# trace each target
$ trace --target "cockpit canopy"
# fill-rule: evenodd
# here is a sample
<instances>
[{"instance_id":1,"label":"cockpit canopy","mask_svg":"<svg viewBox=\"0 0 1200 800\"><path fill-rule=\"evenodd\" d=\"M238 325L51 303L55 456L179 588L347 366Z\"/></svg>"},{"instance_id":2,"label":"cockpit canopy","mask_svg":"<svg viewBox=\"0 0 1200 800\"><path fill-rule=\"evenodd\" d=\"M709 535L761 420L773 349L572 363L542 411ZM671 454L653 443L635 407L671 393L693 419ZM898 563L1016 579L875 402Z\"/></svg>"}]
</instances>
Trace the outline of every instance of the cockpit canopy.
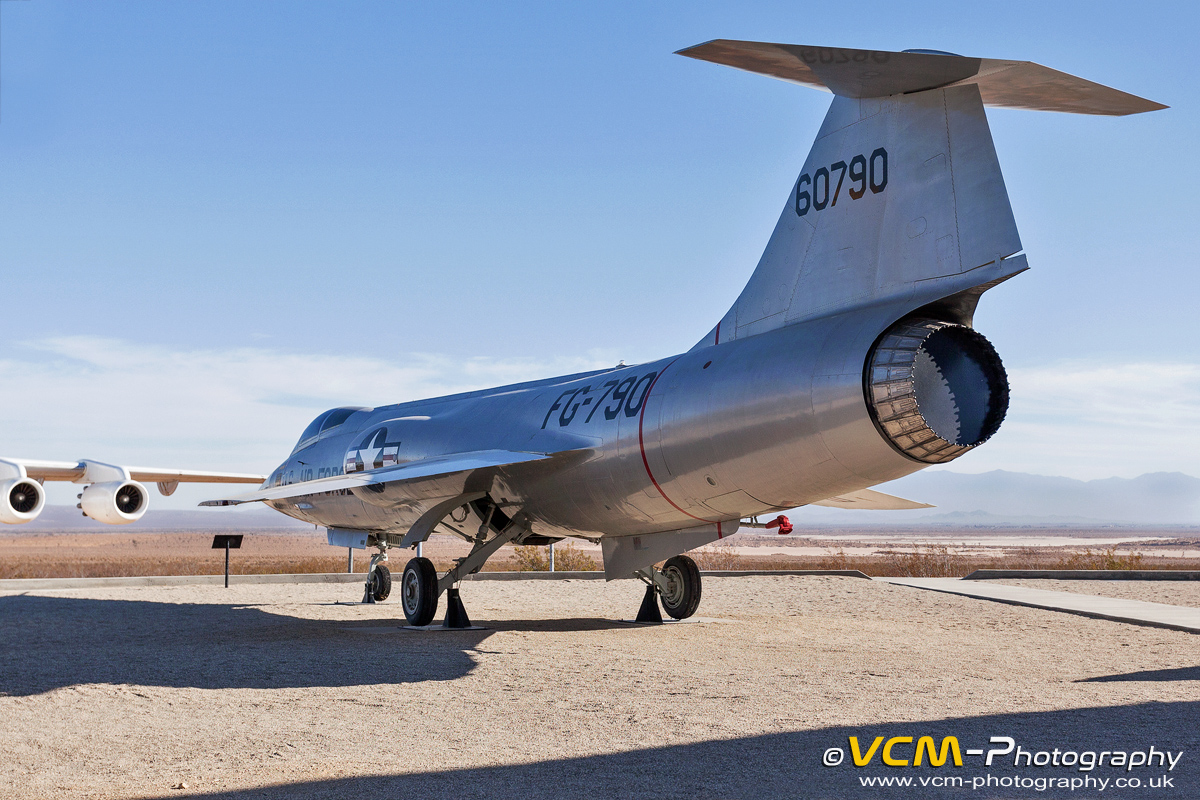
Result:
<instances>
[{"instance_id":1,"label":"cockpit canopy","mask_svg":"<svg viewBox=\"0 0 1200 800\"><path fill-rule=\"evenodd\" d=\"M360 411L370 411L374 409L362 407L341 407L328 410L320 415L305 429L293 451L293 453L308 446L320 439L330 431L339 427L353 414Z\"/></svg>"}]
</instances>

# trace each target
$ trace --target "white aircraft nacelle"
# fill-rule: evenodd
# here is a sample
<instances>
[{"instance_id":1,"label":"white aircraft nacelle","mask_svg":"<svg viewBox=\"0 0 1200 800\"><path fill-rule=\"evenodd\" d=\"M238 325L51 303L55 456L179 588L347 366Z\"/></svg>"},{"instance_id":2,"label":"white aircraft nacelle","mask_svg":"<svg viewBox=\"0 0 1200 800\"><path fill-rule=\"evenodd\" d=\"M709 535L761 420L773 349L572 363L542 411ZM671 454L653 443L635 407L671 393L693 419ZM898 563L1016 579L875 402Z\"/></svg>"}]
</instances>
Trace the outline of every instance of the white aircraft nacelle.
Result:
<instances>
[{"instance_id":1,"label":"white aircraft nacelle","mask_svg":"<svg viewBox=\"0 0 1200 800\"><path fill-rule=\"evenodd\" d=\"M15 478L0 483L0 521L9 524L20 524L32 521L40 514L45 505L45 492L37 481L29 478Z\"/></svg>"},{"instance_id":2,"label":"white aircraft nacelle","mask_svg":"<svg viewBox=\"0 0 1200 800\"><path fill-rule=\"evenodd\" d=\"M104 523L116 525L132 523L141 518L147 507L148 492L145 486L135 481L130 480L93 484L84 488L80 496L79 506L88 517Z\"/></svg>"}]
</instances>

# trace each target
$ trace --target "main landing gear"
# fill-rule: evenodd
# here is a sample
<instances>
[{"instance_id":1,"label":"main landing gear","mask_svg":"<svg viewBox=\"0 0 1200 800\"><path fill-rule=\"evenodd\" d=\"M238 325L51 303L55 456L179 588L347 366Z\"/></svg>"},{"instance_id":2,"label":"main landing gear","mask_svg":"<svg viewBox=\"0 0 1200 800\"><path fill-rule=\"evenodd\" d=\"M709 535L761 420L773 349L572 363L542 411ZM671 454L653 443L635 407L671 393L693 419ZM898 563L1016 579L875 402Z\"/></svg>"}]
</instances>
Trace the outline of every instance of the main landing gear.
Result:
<instances>
[{"instance_id":1,"label":"main landing gear","mask_svg":"<svg viewBox=\"0 0 1200 800\"><path fill-rule=\"evenodd\" d=\"M406 566L402 580L402 606L407 620L412 627L423 627L431 624L436 614L440 592L439 581L435 567L429 559L418 557L410 560ZM450 586L446 588L447 606L443 628L468 629L472 626L456 586Z\"/></svg>"},{"instance_id":2,"label":"main landing gear","mask_svg":"<svg viewBox=\"0 0 1200 800\"><path fill-rule=\"evenodd\" d=\"M663 609L673 618L679 620L685 619L695 614L701 599L701 576L697 565L690 557L679 555L667 560L660 571L652 567L637 571L637 576L647 584L646 592L635 621L645 623L662 623L663 619L659 607L660 600Z\"/></svg>"},{"instance_id":3,"label":"main landing gear","mask_svg":"<svg viewBox=\"0 0 1200 800\"><path fill-rule=\"evenodd\" d=\"M437 572L432 562L425 557L412 558L405 567L401 581L401 604L406 618L410 625L419 626L430 625L436 613L439 594Z\"/></svg>"},{"instance_id":4,"label":"main landing gear","mask_svg":"<svg viewBox=\"0 0 1200 800\"><path fill-rule=\"evenodd\" d=\"M489 505L484 516L484 522L475 536L463 535L473 546L467 557L456 559L454 567L440 578L431 560L422 557L412 558L406 566L401 581L401 603L406 619L411 626L422 627L430 625L436 614L440 594L446 592L447 606L443 627L455 629L472 628L471 623L459 594L458 585L463 577L478 572L490 557L502 546L530 533L526 525L502 516L502 527L492 523L497 511L496 505Z\"/></svg>"}]
</instances>

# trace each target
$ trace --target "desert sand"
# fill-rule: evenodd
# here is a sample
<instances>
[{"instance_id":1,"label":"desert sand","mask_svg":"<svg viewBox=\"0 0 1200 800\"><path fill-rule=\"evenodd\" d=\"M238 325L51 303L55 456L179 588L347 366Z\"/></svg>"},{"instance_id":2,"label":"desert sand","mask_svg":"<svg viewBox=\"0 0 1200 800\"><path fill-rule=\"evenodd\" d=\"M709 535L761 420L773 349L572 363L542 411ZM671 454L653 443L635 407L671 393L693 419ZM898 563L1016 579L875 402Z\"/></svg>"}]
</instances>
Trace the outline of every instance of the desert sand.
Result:
<instances>
[{"instance_id":1,"label":"desert sand","mask_svg":"<svg viewBox=\"0 0 1200 800\"><path fill-rule=\"evenodd\" d=\"M354 586L326 585L80 589L0 595L0 785L6 798L303 797L625 798L874 797L858 783L863 775L1038 775L970 757L962 768L901 770L881 767L821 766L824 750L885 735L956 735L964 747L987 747L990 736L1011 736L1027 748L1077 750L1157 748L1185 751L1167 790L1137 794L1146 797L1196 797L1200 786L1200 649L1194 635L998 604L849 577L706 578L699 622L655 627L630 626L614 620L634 614L641 594L636 582L568 581L465 582L461 592L479 631L404 631L399 604L356 605ZM1091 797L1094 793L981 790L976 797ZM959 797L965 790L924 788L902 796ZM1059 766L1039 774L1074 778L1083 774ZM1107 766L1091 774L1112 779L1128 773Z\"/></svg>"}]
</instances>

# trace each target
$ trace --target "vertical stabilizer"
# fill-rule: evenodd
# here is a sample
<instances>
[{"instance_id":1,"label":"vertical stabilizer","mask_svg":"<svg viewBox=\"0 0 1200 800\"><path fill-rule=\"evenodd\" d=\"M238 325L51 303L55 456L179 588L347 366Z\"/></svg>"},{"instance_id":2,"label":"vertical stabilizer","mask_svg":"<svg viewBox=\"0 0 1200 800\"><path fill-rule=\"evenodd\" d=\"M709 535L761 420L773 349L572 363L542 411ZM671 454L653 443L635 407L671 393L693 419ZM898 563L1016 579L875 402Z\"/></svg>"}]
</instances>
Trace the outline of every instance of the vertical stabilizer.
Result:
<instances>
[{"instance_id":1,"label":"vertical stabilizer","mask_svg":"<svg viewBox=\"0 0 1200 800\"><path fill-rule=\"evenodd\" d=\"M811 318L835 314L861 306L910 298L921 304L996 278L995 269L976 280L971 271L998 262L1022 249L978 89L974 84L883 98L835 98L757 268L735 304L700 346L745 337Z\"/></svg>"},{"instance_id":2,"label":"vertical stabilizer","mask_svg":"<svg viewBox=\"0 0 1200 800\"><path fill-rule=\"evenodd\" d=\"M697 348L872 304L888 303L913 308L954 295L970 296L1026 268L1024 257L1008 258L1022 249L984 111L984 105L1061 112L1119 116L1163 109L1161 104L1031 62L973 58L932 51L891 52L727 40L716 40L682 50L680 54L832 92L835 98L761 260L737 302Z\"/></svg>"}]
</instances>

